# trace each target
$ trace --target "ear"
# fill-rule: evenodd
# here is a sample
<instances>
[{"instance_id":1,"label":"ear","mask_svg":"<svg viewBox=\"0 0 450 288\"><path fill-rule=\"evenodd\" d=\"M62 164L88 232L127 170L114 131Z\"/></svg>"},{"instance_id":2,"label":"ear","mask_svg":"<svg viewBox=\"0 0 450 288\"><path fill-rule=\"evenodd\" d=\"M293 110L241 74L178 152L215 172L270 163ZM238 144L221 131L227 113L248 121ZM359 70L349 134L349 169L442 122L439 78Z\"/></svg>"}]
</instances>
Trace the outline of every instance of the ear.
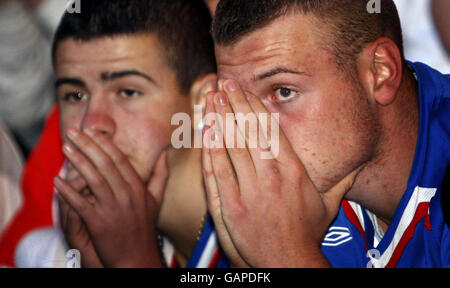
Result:
<instances>
[{"instance_id":1,"label":"ear","mask_svg":"<svg viewBox=\"0 0 450 288\"><path fill-rule=\"evenodd\" d=\"M217 90L217 76L214 72L206 75L200 76L194 83L191 87L190 93L191 105L191 115L194 115L194 106L196 105L201 107L202 114L203 116L206 106L206 96L209 92ZM194 127L198 127L199 123L192 123Z\"/></svg>"},{"instance_id":2,"label":"ear","mask_svg":"<svg viewBox=\"0 0 450 288\"><path fill-rule=\"evenodd\" d=\"M363 50L358 57L357 66L360 77L361 83L368 96L377 103L384 106L389 105L394 102L395 99L402 80L403 70L403 62L400 50L396 44L389 38L380 38L365 48Z\"/></svg>"},{"instance_id":3,"label":"ear","mask_svg":"<svg viewBox=\"0 0 450 288\"><path fill-rule=\"evenodd\" d=\"M202 105L202 107L205 107L206 101L206 96L208 92L215 91L217 90L217 76L214 72L209 74L205 75L199 77L194 83L191 88L190 92L191 106L198 105Z\"/></svg>"}]
</instances>

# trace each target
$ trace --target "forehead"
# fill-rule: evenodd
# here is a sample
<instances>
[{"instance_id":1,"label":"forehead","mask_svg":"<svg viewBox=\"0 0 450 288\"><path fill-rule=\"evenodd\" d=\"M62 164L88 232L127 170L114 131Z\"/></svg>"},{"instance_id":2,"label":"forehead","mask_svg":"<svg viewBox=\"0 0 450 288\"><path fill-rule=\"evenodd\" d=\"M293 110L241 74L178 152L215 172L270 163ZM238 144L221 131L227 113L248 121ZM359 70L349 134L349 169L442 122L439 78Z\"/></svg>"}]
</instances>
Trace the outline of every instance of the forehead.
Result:
<instances>
[{"instance_id":1,"label":"forehead","mask_svg":"<svg viewBox=\"0 0 450 288\"><path fill-rule=\"evenodd\" d=\"M77 40L70 38L61 42L58 46L55 57L55 66L56 72L66 72L74 70L88 70L93 72L107 69L122 68L121 66L132 66L135 68L140 68L145 70L152 69L160 69L165 66L163 50L156 36L149 34L143 35L121 36L99 38L87 41Z\"/></svg>"},{"instance_id":2,"label":"forehead","mask_svg":"<svg viewBox=\"0 0 450 288\"><path fill-rule=\"evenodd\" d=\"M320 48L318 35L313 16L294 13L289 15L280 17L264 27L256 30L243 37L234 44L224 46L216 45L216 52L219 74L227 74L228 71L240 69L249 70L263 70L276 62L281 65L296 62L295 64L306 68L310 67L315 55Z\"/></svg>"}]
</instances>

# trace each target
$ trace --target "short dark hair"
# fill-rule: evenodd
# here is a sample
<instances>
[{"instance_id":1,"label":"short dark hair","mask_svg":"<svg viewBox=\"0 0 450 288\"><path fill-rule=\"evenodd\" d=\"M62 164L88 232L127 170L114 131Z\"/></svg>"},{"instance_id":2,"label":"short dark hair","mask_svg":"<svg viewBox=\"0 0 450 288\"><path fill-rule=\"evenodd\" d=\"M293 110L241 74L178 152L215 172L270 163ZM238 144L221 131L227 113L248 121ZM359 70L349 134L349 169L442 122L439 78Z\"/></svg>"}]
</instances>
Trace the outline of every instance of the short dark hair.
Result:
<instances>
[{"instance_id":1,"label":"short dark hair","mask_svg":"<svg viewBox=\"0 0 450 288\"><path fill-rule=\"evenodd\" d=\"M172 68L176 75L181 93L187 93L193 83L199 76L217 71L214 53L214 44L210 34L211 16L206 4L201 0L82 0L80 3L81 13L65 13L56 32L53 43L52 53L54 61L58 43L71 37L77 40L87 41L104 37L111 37L119 35L131 35L141 33L155 33L165 51L168 65Z\"/></svg>"},{"instance_id":2,"label":"short dark hair","mask_svg":"<svg viewBox=\"0 0 450 288\"><path fill-rule=\"evenodd\" d=\"M354 68L355 56L368 44L382 37L387 37L394 41L399 48L403 59L403 42L400 21L396 7L392 0L381 0L381 13L369 13L367 8L369 1L365 0L221 0L217 8L212 28L212 33L216 44L225 46L233 44L246 35L270 24L275 20L292 12L304 14L312 13L320 27L325 27L325 44L328 49L334 53L338 67L346 69L350 63Z\"/></svg>"}]
</instances>

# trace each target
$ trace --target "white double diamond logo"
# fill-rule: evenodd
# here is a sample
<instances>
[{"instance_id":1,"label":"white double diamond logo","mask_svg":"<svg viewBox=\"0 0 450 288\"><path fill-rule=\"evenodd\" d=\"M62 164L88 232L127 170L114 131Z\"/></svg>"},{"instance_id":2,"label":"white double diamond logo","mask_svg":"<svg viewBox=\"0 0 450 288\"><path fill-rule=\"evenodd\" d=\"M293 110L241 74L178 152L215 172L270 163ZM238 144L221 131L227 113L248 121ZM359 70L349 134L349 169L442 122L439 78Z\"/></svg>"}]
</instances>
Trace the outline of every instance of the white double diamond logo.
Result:
<instances>
[{"instance_id":1,"label":"white double diamond logo","mask_svg":"<svg viewBox=\"0 0 450 288\"><path fill-rule=\"evenodd\" d=\"M351 240L352 240L352 237L349 228L345 227L341 227L333 226L328 231L322 243L323 246L338 246L342 244Z\"/></svg>"}]
</instances>

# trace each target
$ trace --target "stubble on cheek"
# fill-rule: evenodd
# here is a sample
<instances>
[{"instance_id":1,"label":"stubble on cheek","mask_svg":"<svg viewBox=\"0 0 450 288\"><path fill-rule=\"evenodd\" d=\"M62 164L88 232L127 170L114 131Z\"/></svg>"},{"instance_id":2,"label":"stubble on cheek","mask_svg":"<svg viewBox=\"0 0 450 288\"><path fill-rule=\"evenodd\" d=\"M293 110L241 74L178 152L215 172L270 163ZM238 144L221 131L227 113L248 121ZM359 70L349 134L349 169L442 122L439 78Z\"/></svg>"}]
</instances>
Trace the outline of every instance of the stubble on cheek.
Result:
<instances>
[{"instance_id":1,"label":"stubble on cheek","mask_svg":"<svg viewBox=\"0 0 450 288\"><path fill-rule=\"evenodd\" d=\"M298 111L298 115L291 115L280 118L280 124L289 138L296 153L303 164L309 176L318 190L322 192L326 191L358 167L373 157L379 134L379 125L362 90L357 87L345 88L335 90L341 95L336 95L336 98L330 97L308 111ZM340 100L333 103L338 97ZM324 107L329 107L327 112Z\"/></svg>"},{"instance_id":2,"label":"stubble on cheek","mask_svg":"<svg viewBox=\"0 0 450 288\"><path fill-rule=\"evenodd\" d=\"M377 119L376 113L371 106L367 97L365 94L363 89L358 82L355 86L355 93L359 96L354 98L354 102L353 106L355 108L352 120L359 139L359 147L365 157L365 161L368 161L375 157L377 151L377 147L379 143L382 128L379 121Z\"/></svg>"},{"instance_id":3,"label":"stubble on cheek","mask_svg":"<svg viewBox=\"0 0 450 288\"><path fill-rule=\"evenodd\" d=\"M362 88L357 82L348 95L349 100L346 104L341 106L344 111L347 120L338 120L339 118L334 119L336 133L332 136L333 142L331 147L336 147L330 159L335 165L333 170L329 172L328 177L322 177L322 181L324 185L328 183L328 187L324 186L326 189L331 187L357 168L367 163L376 157L378 145L381 133L381 128L374 111L372 109L367 97L364 93Z\"/></svg>"}]
</instances>

